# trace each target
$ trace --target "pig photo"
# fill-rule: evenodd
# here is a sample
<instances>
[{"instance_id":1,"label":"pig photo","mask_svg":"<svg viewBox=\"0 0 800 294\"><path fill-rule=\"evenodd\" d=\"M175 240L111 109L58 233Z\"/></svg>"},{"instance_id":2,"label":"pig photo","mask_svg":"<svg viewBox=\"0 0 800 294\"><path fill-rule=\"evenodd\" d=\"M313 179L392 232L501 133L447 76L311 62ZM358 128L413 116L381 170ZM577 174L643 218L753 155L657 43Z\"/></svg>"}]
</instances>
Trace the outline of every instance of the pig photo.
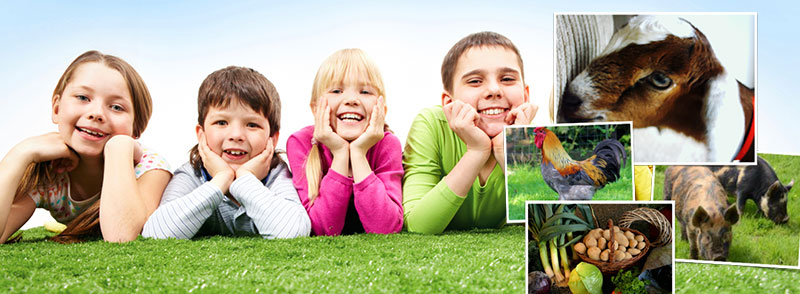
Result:
<instances>
[{"instance_id":1,"label":"pig photo","mask_svg":"<svg viewBox=\"0 0 800 294\"><path fill-rule=\"evenodd\" d=\"M688 167L656 166L654 174L653 199L675 201L675 218L673 224L675 231L675 255L678 260L742 265L767 266L781 268L798 268L798 254L800 248L800 194L793 188L794 180L800 178L800 155L759 153L756 159L757 165L747 166L694 166ZM728 230L708 234L725 223L731 223ZM714 243L714 236L722 236L723 243ZM734 211L738 217L738 221L732 222ZM729 235L729 243L725 244L725 235Z\"/></svg>"},{"instance_id":2,"label":"pig photo","mask_svg":"<svg viewBox=\"0 0 800 294\"><path fill-rule=\"evenodd\" d=\"M718 261L726 261L732 239L732 233L731 226L738 222L739 216L736 207L728 205L725 191L710 169L702 166L672 166L666 170L664 182L664 200L675 200L675 205L677 218L681 225L681 238L690 242L690 258Z\"/></svg>"}]
</instances>

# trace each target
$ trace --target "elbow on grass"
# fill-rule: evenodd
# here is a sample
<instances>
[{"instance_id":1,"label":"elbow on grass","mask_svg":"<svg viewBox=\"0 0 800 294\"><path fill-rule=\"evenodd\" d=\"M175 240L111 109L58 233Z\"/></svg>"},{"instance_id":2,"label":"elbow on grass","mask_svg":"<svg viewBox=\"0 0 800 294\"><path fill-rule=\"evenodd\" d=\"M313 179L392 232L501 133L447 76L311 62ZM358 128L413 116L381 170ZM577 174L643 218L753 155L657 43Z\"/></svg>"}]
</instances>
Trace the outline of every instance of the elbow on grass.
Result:
<instances>
[{"instance_id":1,"label":"elbow on grass","mask_svg":"<svg viewBox=\"0 0 800 294\"><path fill-rule=\"evenodd\" d=\"M432 226L425 224L421 224L418 222L408 221L407 219L406 225L409 232L415 233L426 234L430 235L441 234L444 230L443 226L442 228Z\"/></svg>"}]
</instances>

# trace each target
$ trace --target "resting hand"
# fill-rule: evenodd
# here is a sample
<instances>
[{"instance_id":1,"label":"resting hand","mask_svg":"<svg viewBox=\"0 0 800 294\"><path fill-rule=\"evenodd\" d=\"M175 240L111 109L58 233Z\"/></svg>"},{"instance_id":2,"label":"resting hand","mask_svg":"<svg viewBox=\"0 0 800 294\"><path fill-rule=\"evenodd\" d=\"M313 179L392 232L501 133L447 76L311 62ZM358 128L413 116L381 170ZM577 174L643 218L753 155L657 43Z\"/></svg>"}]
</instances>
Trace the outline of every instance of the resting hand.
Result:
<instances>
[{"instance_id":1,"label":"resting hand","mask_svg":"<svg viewBox=\"0 0 800 294\"><path fill-rule=\"evenodd\" d=\"M227 162L219 155L212 151L208 145L204 132L201 129L200 134L200 139L198 143L199 154L203 162L203 166L212 178L216 177L217 174L225 172L229 172L233 175L233 171Z\"/></svg>"},{"instance_id":2,"label":"resting hand","mask_svg":"<svg viewBox=\"0 0 800 294\"><path fill-rule=\"evenodd\" d=\"M18 146L25 156L27 156L27 161L31 163L37 163L53 161L53 168L57 173L68 172L74 169L78 165L79 159L78 155L68 147L61 137L59 133L54 132L29 138L21 142Z\"/></svg>"},{"instance_id":3,"label":"resting hand","mask_svg":"<svg viewBox=\"0 0 800 294\"><path fill-rule=\"evenodd\" d=\"M357 139L350 143L350 149L351 153L355 152L361 155L365 155L367 151L384 137L385 109L384 97L379 97L377 103L373 108L369 123L365 131Z\"/></svg>"},{"instance_id":4,"label":"resting hand","mask_svg":"<svg viewBox=\"0 0 800 294\"><path fill-rule=\"evenodd\" d=\"M538 110L538 106L535 105L528 102L525 102L509 111L505 119L506 124L511 125L529 125L532 121L535 115Z\"/></svg>"},{"instance_id":5,"label":"resting hand","mask_svg":"<svg viewBox=\"0 0 800 294\"><path fill-rule=\"evenodd\" d=\"M314 115L315 115L315 126L313 135L315 140L329 148L333 154L341 154L341 153L349 150L349 143L333 131L330 122L330 114L331 110L325 97L320 97L317 103Z\"/></svg>"},{"instance_id":6,"label":"resting hand","mask_svg":"<svg viewBox=\"0 0 800 294\"><path fill-rule=\"evenodd\" d=\"M467 149L482 152L491 152L491 141L488 135L476 125L480 118L476 110L471 106L458 100L456 100L442 107L448 122L449 126L466 145Z\"/></svg>"},{"instance_id":7,"label":"resting hand","mask_svg":"<svg viewBox=\"0 0 800 294\"><path fill-rule=\"evenodd\" d=\"M500 166L503 171L505 171L504 145L504 136L502 132L491 139L492 145L492 154L497 162Z\"/></svg>"},{"instance_id":8,"label":"resting hand","mask_svg":"<svg viewBox=\"0 0 800 294\"><path fill-rule=\"evenodd\" d=\"M257 179L262 180L269 174L270 168L270 164L272 160L274 152L274 147L273 142L271 136L267 141L265 148L263 149L261 153L250 159L236 170L236 178L239 178L249 173L254 175Z\"/></svg>"}]
</instances>

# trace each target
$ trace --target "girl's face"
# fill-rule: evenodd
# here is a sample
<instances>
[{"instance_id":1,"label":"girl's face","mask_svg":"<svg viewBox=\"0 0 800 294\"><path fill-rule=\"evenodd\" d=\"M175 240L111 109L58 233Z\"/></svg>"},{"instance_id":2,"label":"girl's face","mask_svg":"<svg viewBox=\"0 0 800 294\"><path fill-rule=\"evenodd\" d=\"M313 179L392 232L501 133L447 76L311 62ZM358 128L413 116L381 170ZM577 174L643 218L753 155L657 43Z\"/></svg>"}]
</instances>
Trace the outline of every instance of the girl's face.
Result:
<instances>
[{"instance_id":1,"label":"girl's face","mask_svg":"<svg viewBox=\"0 0 800 294\"><path fill-rule=\"evenodd\" d=\"M270 131L270 126L266 117L248 106L233 100L226 108L210 107L202 127L205 133L207 143L211 150L222 158L235 170L252 158L264 151ZM279 133L275 132L273 139L273 145L277 144ZM200 125L197 129L199 138Z\"/></svg>"},{"instance_id":2,"label":"girl's face","mask_svg":"<svg viewBox=\"0 0 800 294\"><path fill-rule=\"evenodd\" d=\"M82 156L101 156L106 142L115 135L132 135L134 118L133 104L127 84L122 75L117 71L97 62L88 62L78 66L74 71L62 94L53 97L52 121L58 125L59 132L65 143Z\"/></svg>"},{"instance_id":3,"label":"girl's face","mask_svg":"<svg viewBox=\"0 0 800 294\"><path fill-rule=\"evenodd\" d=\"M378 94L378 90L368 83L368 79L357 73L348 73L341 83L333 85L327 89L320 99L327 99L329 105L331 109L330 118L331 127L338 135L347 141L352 141L359 137L367 129L373 108L377 102Z\"/></svg>"}]
</instances>

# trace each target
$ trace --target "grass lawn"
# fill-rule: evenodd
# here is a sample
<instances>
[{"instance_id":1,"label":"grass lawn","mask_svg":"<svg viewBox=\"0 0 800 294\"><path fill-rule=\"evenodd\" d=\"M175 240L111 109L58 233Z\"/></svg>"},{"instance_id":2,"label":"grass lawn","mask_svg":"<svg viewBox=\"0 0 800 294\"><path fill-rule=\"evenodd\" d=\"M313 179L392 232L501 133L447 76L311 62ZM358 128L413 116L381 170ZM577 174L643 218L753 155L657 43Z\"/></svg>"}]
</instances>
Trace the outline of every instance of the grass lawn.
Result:
<instances>
[{"instance_id":1,"label":"grass lawn","mask_svg":"<svg viewBox=\"0 0 800 294\"><path fill-rule=\"evenodd\" d=\"M782 293L800 293L800 283L796 283L800 278L799 270L734 266L728 265L684 263L678 262L676 268L676 276L675 280L676 288L675 293Z\"/></svg>"},{"instance_id":2,"label":"grass lawn","mask_svg":"<svg viewBox=\"0 0 800 294\"><path fill-rule=\"evenodd\" d=\"M510 220L523 220L524 216L525 200L558 200L558 194L554 191L544 182L539 165L534 166L530 165L515 165L507 167L508 173L508 181L507 185L509 217ZM632 180L633 178L632 173L631 160L627 160L626 164L620 171L621 178L615 182L607 185L604 188L597 191L592 200L633 200Z\"/></svg>"},{"instance_id":3,"label":"grass lawn","mask_svg":"<svg viewBox=\"0 0 800 294\"><path fill-rule=\"evenodd\" d=\"M437 236L403 233L391 235L360 234L351 236L302 238L290 240L264 240L254 237L220 237L202 238L194 241L140 239L123 245L94 241L73 245L65 245L44 241L51 234L40 227L25 231L21 243L2 245L0 263L3 269L0 292L52 293L57 291L76 292L182 292L205 291L217 292L336 293L380 292L467 293L471 292L520 293L525 289L524 226L508 226L500 230L480 230L449 232Z\"/></svg>"}]
</instances>

